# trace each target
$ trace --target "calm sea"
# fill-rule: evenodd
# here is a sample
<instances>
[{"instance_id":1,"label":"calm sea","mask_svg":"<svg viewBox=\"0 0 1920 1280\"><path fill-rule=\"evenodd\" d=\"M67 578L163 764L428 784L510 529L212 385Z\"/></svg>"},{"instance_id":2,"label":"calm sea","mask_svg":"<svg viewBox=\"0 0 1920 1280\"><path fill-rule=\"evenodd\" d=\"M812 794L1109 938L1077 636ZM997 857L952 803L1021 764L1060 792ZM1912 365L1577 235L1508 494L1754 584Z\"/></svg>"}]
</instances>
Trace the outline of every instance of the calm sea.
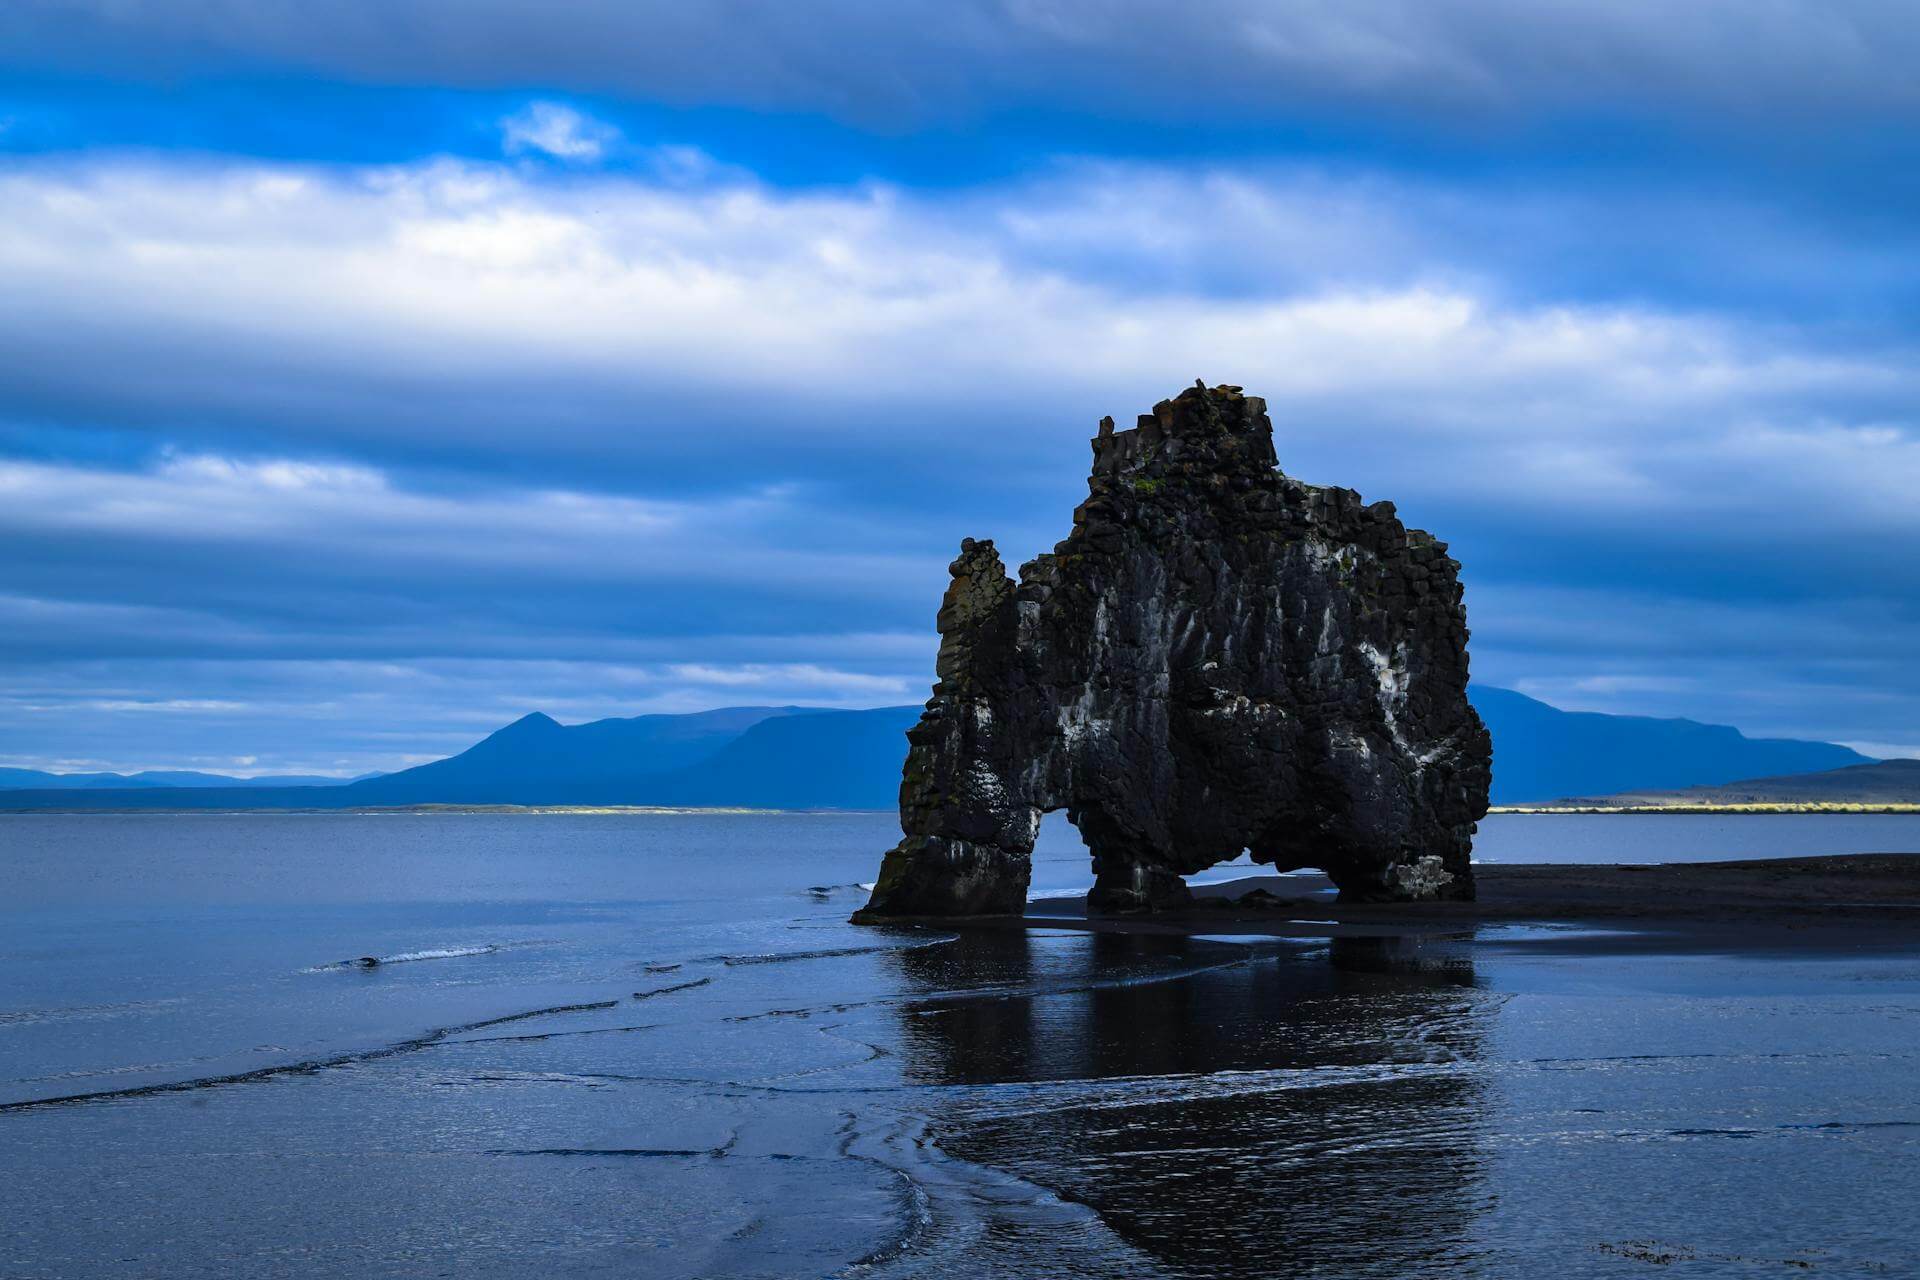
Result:
<instances>
[{"instance_id":1,"label":"calm sea","mask_svg":"<svg viewBox=\"0 0 1920 1280\"><path fill-rule=\"evenodd\" d=\"M0 816L0 1277L183 1276L1322 1276L1329 1277L1920 1274L1920 954L1682 955L1556 949L1556 930L1501 928L1450 939L1254 940L854 928L844 923L896 833L891 815L473 815ZM1485 823L1478 856L1497 861L1637 861L1920 849L1920 818L1512 816ZM1036 863L1036 890L1071 890L1089 882L1074 832L1050 819Z\"/></svg>"}]
</instances>

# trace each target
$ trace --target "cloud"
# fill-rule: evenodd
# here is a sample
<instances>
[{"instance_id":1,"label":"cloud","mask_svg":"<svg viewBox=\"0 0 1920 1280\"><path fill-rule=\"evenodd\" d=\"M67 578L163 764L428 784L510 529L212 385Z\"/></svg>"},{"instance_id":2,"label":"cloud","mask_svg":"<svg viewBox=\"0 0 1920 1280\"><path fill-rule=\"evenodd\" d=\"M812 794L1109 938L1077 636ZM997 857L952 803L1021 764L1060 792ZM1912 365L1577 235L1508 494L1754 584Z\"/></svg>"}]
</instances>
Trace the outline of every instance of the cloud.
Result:
<instances>
[{"instance_id":1,"label":"cloud","mask_svg":"<svg viewBox=\"0 0 1920 1280\"><path fill-rule=\"evenodd\" d=\"M0 180L0 211L11 229L0 271L46 306L8 326L4 371L19 403L88 423L261 425L369 448L399 432L425 444L457 433L461 450L619 453L636 404L734 391L707 408L707 441L731 453L741 419L820 417L821 406L913 402L924 414L1047 390L1050 403L1122 412L1204 372L1256 385L1278 401L1314 406L1363 384L1374 402L1447 415L1456 428L1504 429L1549 397L1556 425L1670 417L1722 406L1800 405L1830 397L1911 399L1904 350L1829 352L1793 333L1746 332L1735 322L1638 305L1506 302L1499 286L1444 270L1448 245L1427 245L1389 193L1200 177L1194 186L1226 219L1198 224L1167 192L1175 178L1148 170L1133 218L1107 219L1115 174L925 198L885 186L786 194L745 180L686 188L619 176L542 185L500 167L445 163L341 172L288 166L191 167L128 163L22 166ZM1238 257L1241 272L1231 291L1213 287L1218 265ZM1404 247L1381 262L1367 246L1398 240ZM897 423L875 421L868 437L898 437ZM628 436L654 450L669 431Z\"/></svg>"},{"instance_id":2,"label":"cloud","mask_svg":"<svg viewBox=\"0 0 1920 1280\"><path fill-rule=\"evenodd\" d=\"M0 382L17 419L78 430L112 426L164 443L197 434L288 459L319 453L549 480L556 488L733 492L801 483L820 501L819 526L839 535L879 534L880 511L943 493L980 518L1003 519L1071 495L1090 422L1140 409L1196 376L1244 384L1271 399L1293 470L1396 497L1421 519L1438 520L1469 501L1573 521L1774 519L1786 485L1800 502L1795 532L1911 528L1904 492L1916 472L1914 338L1899 331L1829 340L1818 329L1703 310L1516 298L1485 262L1470 271L1405 190L1362 183L1097 168L935 197L879 185L787 193L735 176L689 187L623 174L544 183L500 166L438 162L367 169L108 161L20 164L0 177L0 276L42 305L0 316ZM282 476L341 502L378 479L350 468ZM888 526L929 557L969 529L956 520ZM954 469L947 441L961 437L1007 461L1009 471ZM1125 217L1110 217L1129 181L1143 193ZM1176 189L1223 213L1197 221ZM835 488L859 501L827 510Z\"/></svg>"},{"instance_id":3,"label":"cloud","mask_svg":"<svg viewBox=\"0 0 1920 1280\"><path fill-rule=\"evenodd\" d=\"M1680 717L1737 725L1752 736L1814 737L1847 742L1909 742L1909 750L1867 752L1899 756L1920 745L1911 727L1920 721L1920 686L1912 672L1911 640L1920 619L1904 588L1811 602L1761 589L1730 600L1689 595L1690 573L1667 579L1651 568L1623 586L1582 586L1580 573L1566 573L1561 581L1469 581L1468 604L1474 633L1473 670L1477 681L1511 687L1566 709ZM1727 578L1740 575L1738 562L1718 568Z\"/></svg>"},{"instance_id":4,"label":"cloud","mask_svg":"<svg viewBox=\"0 0 1920 1280\"><path fill-rule=\"evenodd\" d=\"M90 632L104 640L122 633L116 609L143 607L176 617L185 636L221 616L257 629L251 645L314 644L316 631L351 629L364 639L385 632L387 643L459 653L468 642L433 630L462 631L461 620L491 614L505 641L522 645L533 630L564 646L571 629L604 634L623 624L669 634L686 630L660 598L689 607L734 597L729 624L744 631L790 629L795 617L867 616L905 622L908 584L938 575L942 560L909 556L858 540L823 543L791 496L760 491L672 502L566 490L494 486L442 493L401 486L369 467L196 455L165 456L143 470L0 460L0 534L43 549L33 560L0 567L0 586L22 601L8 648L18 657L76 651ZM130 617L149 652L167 650L166 627ZM106 609L95 617L61 608L62 603ZM102 555L121 568L84 567Z\"/></svg>"},{"instance_id":5,"label":"cloud","mask_svg":"<svg viewBox=\"0 0 1920 1280\"><path fill-rule=\"evenodd\" d=\"M516 0L337 0L323 9L289 0L256 0L246 6L154 0L44 0L8 6L0 20L0 46L27 68L166 80L280 71L366 82L514 88L533 83L569 93L619 93L658 101L825 113L880 129L1035 110L1152 119L1268 118L1288 110L1385 111L1423 119L1534 121L1542 111L1608 108L1634 113L1739 112L1784 123L1830 113L1910 119L1920 102L1910 71L1920 44L1908 9L1896 0L1705 0L1682 7L1645 0L1583 0L1546 6L1523 0L1287 0L1124 0L1068 7L1036 0L904 0L884 6L845 0L799 6L771 3L665 6L594 0L535 6Z\"/></svg>"},{"instance_id":6,"label":"cloud","mask_svg":"<svg viewBox=\"0 0 1920 1280\"><path fill-rule=\"evenodd\" d=\"M535 100L519 111L500 120L503 150L509 155L536 153L569 162L585 163L600 160L619 136L617 130L562 103Z\"/></svg>"},{"instance_id":7,"label":"cloud","mask_svg":"<svg viewBox=\"0 0 1920 1280\"><path fill-rule=\"evenodd\" d=\"M157 713L198 712L225 712L243 710L247 704L227 700L204 698L171 698L167 699L93 699L74 704L78 709L95 711Z\"/></svg>"},{"instance_id":8,"label":"cloud","mask_svg":"<svg viewBox=\"0 0 1920 1280\"><path fill-rule=\"evenodd\" d=\"M33 551L0 564L0 649L31 715L48 757L103 759L156 739L131 703L239 703L175 717L181 758L244 747L280 770L351 758L369 767L449 748L533 706L587 716L752 701L912 702L926 679L930 614L960 535L995 535L1015 559L1052 545L1079 494L1093 421L1142 409L1197 377L1240 383L1271 400L1288 471L1394 499L1466 562L1479 674L1575 704L1716 716L1758 730L1893 741L1920 705L1906 652L1919 632L1920 566L1874 551L1920 534L1914 335L1859 308L1837 313L1551 290L1532 256L1632 257L1642 245L1559 202L1291 166L1249 171L1078 163L986 185L924 193L881 182L782 190L730 169L625 172L438 160L377 168L106 155L10 160L0 172L0 282L36 306L0 310L0 423L25 445L0 454L0 535ZM1658 248L1672 257L1748 251L1707 237ZM1781 224L1765 230L1818 259L1825 242Z\"/></svg>"},{"instance_id":9,"label":"cloud","mask_svg":"<svg viewBox=\"0 0 1920 1280\"><path fill-rule=\"evenodd\" d=\"M792 494L756 491L673 502L514 485L430 489L367 465L171 452L138 469L0 459L0 539L36 552L0 563L0 647L10 676L0 691L0 757L35 765L83 758L99 768L226 767L234 745L248 746L265 772L350 772L401 766L454 751L534 707L573 721L752 701L863 706L922 697L933 646L925 584L943 576L943 557L918 561L861 538L823 546Z\"/></svg>"},{"instance_id":10,"label":"cloud","mask_svg":"<svg viewBox=\"0 0 1920 1280\"><path fill-rule=\"evenodd\" d=\"M402 767L453 754L530 710L543 710L570 724L610 716L689 711L745 702L854 707L919 701L925 694L932 649L921 637L787 637L785 653L819 655L824 661L731 663L722 659L739 644L720 641L709 664L512 659L302 660L256 658L240 662L156 657L36 665L13 672L0 699L0 765L126 771L189 767L225 772L349 774ZM169 713L132 691L157 685L193 693ZM898 676L875 675L874 662L898 664ZM252 759L238 766L235 747L247 745ZM864 670L835 668L833 659L863 663Z\"/></svg>"},{"instance_id":11,"label":"cloud","mask_svg":"<svg viewBox=\"0 0 1920 1280\"><path fill-rule=\"evenodd\" d=\"M728 668L705 664L684 663L672 665L670 672L674 678L689 685L735 689L758 688L802 688L825 691L837 698L907 699L918 691L917 682L909 678L837 670L806 663L752 664Z\"/></svg>"}]
</instances>

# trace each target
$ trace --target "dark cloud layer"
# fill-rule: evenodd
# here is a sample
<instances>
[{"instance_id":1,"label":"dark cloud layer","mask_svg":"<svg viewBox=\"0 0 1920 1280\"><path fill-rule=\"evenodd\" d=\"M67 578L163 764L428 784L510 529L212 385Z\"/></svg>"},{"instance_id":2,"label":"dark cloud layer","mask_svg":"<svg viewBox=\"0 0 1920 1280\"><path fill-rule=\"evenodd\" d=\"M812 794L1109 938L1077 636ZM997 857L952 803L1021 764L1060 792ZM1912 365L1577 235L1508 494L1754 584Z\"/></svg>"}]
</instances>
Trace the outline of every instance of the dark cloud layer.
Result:
<instances>
[{"instance_id":1,"label":"dark cloud layer","mask_svg":"<svg viewBox=\"0 0 1920 1280\"><path fill-rule=\"evenodd\" d=\"M1920 47L1909 9L1895 0L1781 0L1763 5L1722 0L1678 6L1642 0L1589 0L1545 6L1520 0L1213 0L1175 5L1146 0L1063 5L1042 0L910 0L882 5L847 0L801 5L760 2L637 5L618 0L340 0L322 7L285 0L25 0L0 25L15 61L79 73L166 80L269 68L374 82L549 89L832 115L895 128L1049 105L1111 117L1236 117L1263 112L1442 109L1473 117L1595 105L1623 111L1710 105L1779 120L1816 109L1872 115L1912 113L1920 99L1909 70Z\"/></svg>"}]
</instances>

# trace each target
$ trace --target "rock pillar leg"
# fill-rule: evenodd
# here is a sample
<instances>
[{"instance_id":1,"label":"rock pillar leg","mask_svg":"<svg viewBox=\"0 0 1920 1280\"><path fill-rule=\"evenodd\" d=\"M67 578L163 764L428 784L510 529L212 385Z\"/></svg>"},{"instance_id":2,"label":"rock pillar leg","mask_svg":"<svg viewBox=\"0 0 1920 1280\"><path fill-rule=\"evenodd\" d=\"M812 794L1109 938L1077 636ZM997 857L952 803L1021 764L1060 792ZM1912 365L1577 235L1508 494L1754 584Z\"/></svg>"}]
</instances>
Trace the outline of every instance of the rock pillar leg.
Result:
<instances>
[{"instance_id":1,"label":"rock pillar leg","mask_svg":"<svg viewBox=\"0 0 1920 1280\"><path fill-rule=\"evenodd\" d=\"M941 836L908 836L887 853L868 905L852 917L854 923L873 923L899 917L1016 914L1024 912L1030 876L1030 844L1023 850Z\"/></svg>"},{"instance_id":2,"label":"rock pillar leg","mask_svg":"<svg viewBox=\"0 0 1920 1280\"><path fill-rule=\"evenodd\" d=\"M1189 905L1193 899L1182 877L1162 864L1142 843L1134 839L1101 808L1074 810L1069 815L1083 836L1092 855L1096 881L1086 900L1089 914L1126 914L1179 909Z\"/></svg>"},{"instance_id":3,"label":"rock pillar leg","mask_svg":"<svg viewBox=\"0 0 1920 1280\"><path fill-rule=\"evenodd\" d=\"M901 917L1023 913L1039 813L1023 793L1023 767L1027 757L1013 704L1024 692L1018 669L1014 588L991 542L967 540L950 568L952 579L939 614L938 682L922 720L908 734L909 747L901 789L902 840L886 855L869 904L852 918L860 924Z\"/></svg>"},{"instance_id":4,"label":"rock pillar leg","mask_svg":"<svg viewBox=\"0 0 1920 1280\"><path fill-rule=\"evenodd\" d=\"M1096 874L1096 882L1087 899L1088 913L1095 915L1116 915L1180 909L1191 904L1192 896L1182 877L1164 868L1138 862L1117 864L1102 864Z\"/></svg>"}]
</instances>

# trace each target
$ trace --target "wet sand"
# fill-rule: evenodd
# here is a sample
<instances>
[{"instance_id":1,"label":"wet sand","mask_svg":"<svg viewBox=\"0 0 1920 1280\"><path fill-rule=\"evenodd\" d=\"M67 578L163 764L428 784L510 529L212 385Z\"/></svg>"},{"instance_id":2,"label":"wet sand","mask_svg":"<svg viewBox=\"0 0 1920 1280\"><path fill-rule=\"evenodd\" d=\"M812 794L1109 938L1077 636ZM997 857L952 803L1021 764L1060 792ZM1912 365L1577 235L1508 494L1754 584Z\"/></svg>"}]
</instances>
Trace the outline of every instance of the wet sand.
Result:
<instances>
[{"instance_id":1,"label":"wet sand","mask_svg":"<svg viewBox=\"0 0 1920 1280\"><path fill-rule=\"evenodd\" d=\"M1478 899L1470 902L1339 903L1331 882L1316 874L1260 875L1194 888L1195 904L1187 910L1137 917L1089 918L1079 896L1033 900L1022 925L1134 932L1299 937L1353 937L1467 933L1492 942L1514 937L1514 929L1479 930L1475 926L1588 925L1590 932L1558 927L1544 936L1562 949L1760 951L1789 950L1853 951L1920 947L1920 853L1885 853L1702 863L1577 865L1495 864L1475 866Z\"/></svg>"}]
</instances>

